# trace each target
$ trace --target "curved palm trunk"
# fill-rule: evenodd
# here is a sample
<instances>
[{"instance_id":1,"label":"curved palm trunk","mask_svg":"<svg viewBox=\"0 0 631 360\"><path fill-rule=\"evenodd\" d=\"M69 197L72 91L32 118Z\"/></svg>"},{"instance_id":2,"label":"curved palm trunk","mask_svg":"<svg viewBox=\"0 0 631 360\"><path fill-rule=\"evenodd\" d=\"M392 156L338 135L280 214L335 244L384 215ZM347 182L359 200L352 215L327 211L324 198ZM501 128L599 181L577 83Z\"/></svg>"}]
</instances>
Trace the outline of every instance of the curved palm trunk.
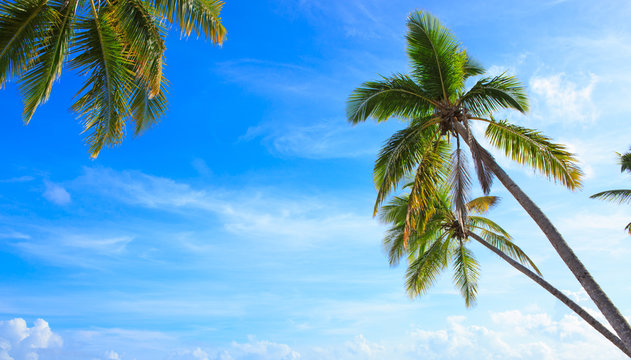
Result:
<instances>
[{"instance_id":1,"label":"curved palm trunk","mask_svg":"<svg viewBox=\"0 0 631 360\"><path fill-rule=\"evenodd\" d=\"M617 347L628 356L631 358L631 351L627 349L622 341L597 320L588 313L579 305L573 301L551 284L523 265L516 261L494 246L486 241L478 235L468 231L468 235L492 251L520 272L527 276L554 296L574 312Z\"/></svg>"},{"instance_id":2,"label":"curved palm trunk","mask_svg":"<svg viewBox=\"0 0 631 360\"><path fill-rule=\"evenodd\" d=\"M503 170L495 161L489 153L488 156L483 156L483 161L541 229L566 265L574 275L623 342L626 348L631 349L631 328L626 320L591 275L552 223L542 211ZM457 130L458 134L466 141L470 148L475 140L470 132L458 123Z\"/></svg>"}]
</instances>

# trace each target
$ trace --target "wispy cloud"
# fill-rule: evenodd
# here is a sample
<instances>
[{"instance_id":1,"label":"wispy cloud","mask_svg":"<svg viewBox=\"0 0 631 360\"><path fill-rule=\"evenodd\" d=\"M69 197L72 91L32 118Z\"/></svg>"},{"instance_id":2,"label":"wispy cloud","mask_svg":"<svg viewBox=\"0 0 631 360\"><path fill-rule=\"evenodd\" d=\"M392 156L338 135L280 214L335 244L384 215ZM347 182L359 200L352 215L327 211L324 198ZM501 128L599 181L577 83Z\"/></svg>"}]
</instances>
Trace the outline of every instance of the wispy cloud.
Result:
<instances>
[{"instance_id":1,"label":"wispy cloud","mask_svg":"<svg viewBox=\"0 0 631 360\"><path fill-rule=\"evenodd\" d=\"M53 183L49 181L45 181L45 190L43 196L49 201L58 205L68 205L71 201L71 197L65 188L60 185Z\"/></svg>"}]
</instances>

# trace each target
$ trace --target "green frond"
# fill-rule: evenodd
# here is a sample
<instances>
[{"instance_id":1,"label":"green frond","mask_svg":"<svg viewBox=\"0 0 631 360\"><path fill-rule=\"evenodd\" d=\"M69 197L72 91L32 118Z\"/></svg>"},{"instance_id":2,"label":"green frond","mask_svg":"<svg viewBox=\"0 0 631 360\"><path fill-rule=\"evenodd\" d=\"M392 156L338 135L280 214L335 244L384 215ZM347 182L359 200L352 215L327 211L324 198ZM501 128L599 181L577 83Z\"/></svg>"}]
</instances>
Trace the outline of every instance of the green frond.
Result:
<instances>
[{"instance_id":1,"label":"green frond","mask_svg":"<svg viewBox=\"0 0 631 360\"><path fill-rule=\"evenodd\" d=\"M489 211L493 207L497 205L500 201L500 198L496 196L481 196L483 197L478 197L470 201L466 205L466 207L469 212L473 212L479 214L483 214Z\"/></svg>"},{"instance_id":2,"label":"green frond","mask_svg":"<svg viewBox=\"0 0 631 360\"><path fill-rule=\"evenodd\" d=\"M539 275L542 276L540 271L535 264L525 253L520 247L515 244L507 237L497 233L482 229L480 231L480 236L485 240L515 260L526 266L528 266Z\"/></svg>"},{"instance_id":3,"label":"green frond","mask_svg":"<svg viewBox=\"0 0 631 360\"><path fill-rule=\"evenodd\" d=\"M466 61L464 65L464 70L463 68L465 79L470 77L484 74L486 71L482 65L478 62L467 55Z\"/></svg>"},{"instance_id":4,"label":"green frond","mask_svg":"<svg viewBox=\"0 0 631 360\"><path fill-rule=\"evenodd\" d=\"M75 19L76 1L61 1L56 3L51 1L51 11L56 13L55 20L52 25L44 35L42 39L43 47L33 60L33 64L27 72L23 74L20 83L20 89L24 102L23 120L27 125L32 117L37 107L48 100L53 84L60 74L68 51L73 33Z\"/></svg>"},{"instance_id":5,"label":"green frond","mask_svg":"<svg viewBox=\"0 0 631 360\"><path fill-rule=\"evenodd\" d=\"M5 82L20 76L45 44L42 40L49 31L50 26L57 21L56 12L48 5L46 0L22 0L18 1L2 0L0 4L0 87L4 86Z\"/></svg>"},{"instance_id":6,"label":"green frond","mask_svg":"<svg viewBox=\"0 0 631 360\"><path fill-rule=\"evenodd\" d=\"M525 87L515 77L502 75L480 79L468 92L461 97L460 102L473 114L477 116L485 116L503 109L514 109L523 113L527 112L529 108L527 95Z\"/></svg>"},{"instance_id":7,"label":"green frond","mask_svg":"<svg viewBox=\"0 0 631 360\"><path fill-rule=\"evenodd\" d=\"M548 178L560 183L572 190L580 188L583 174L577 164L577 160L572 153L568 152L564 145L553 143L550 138L537 131L510 124L505 121L495 121L490 121L485 134L492 145L502 150L508 157L517 162L531 167L539 171Z\"/></svg>"},{"instance_id":8,"label":"green frond","mask_svg":"<svg viewBox=\"0 0 631 360\"><path fill-rule=\"evenodd\" d=\"M618 190L611 190L600 192L596 194L590 196L590 198L597 199L605 200L620 203L631 203L631 190L627 189L622 189Z\"/></svg>"},{"instance_id":9,"label":"green frond","mask_svg":"<svg viewBox=\"0 0 631 360\"><path fill-rule=\"evenodd\" d=\"M621 172L622 172L626 171L631 172L631 152L627 152L627 153L620 155L619 153L620 158Z\"/></svg>"},{"instance_id":10,"label":"green frond","mask_svg":"<svg viewBox=\"0 0 631 360\"><path fill-rule=\"evenodd\" d=\"M151 2L159 11L162 16L166 18L168 22L178 24L181 31L184 36L188 36L193 32L200 36L204 36L212 42L217 43L221 45L226 35L226 30L222 24L220 15L224 2L217 0L152 0Z\"/></svg>"},{"instance_id":11,"label":"green frond","mask_svg":"<svg viewBox=\"0 0 631 360\"><path fill-rule=\"evenodd\" d=\"M479 275L479 264L471 251L460 242L459 246L454 250L453 263L454 270L453 279L456 286L460 291L465 300L465 303L467 307L473 306L476 301L476 297L478 289L477 282Z\"/></svg>"},{"instance_id":12,"label":"green frond","mask_svg":"<svg viewBox=\"0 0 631 360\"><path fill-rule=\"evenodd\" d=\"M134 69L137 77L141 78L148 88L149 98L156 96L160 91L163 85L162 73L164 52L166 48L164 41L166 30L157 17L157 10L147 3L141 0L124 0L117 3L114 13L118 29L130 53L133 57Z\"/></svg>"},{"instance_id":13,"label":"green frond","mask_svg":"<svg viewBox=\"0 0 631 360\"><path fill-rule=\"evenodd\" d=\"M405 75L396 74L388 78L383 78L379 81L366 82L352 92L347 102L346 112L348 121L354 124L365 121L370 117L374 118L377 122L385 121L391 117L398 117L404 119L413 119L424 118L434 113L435 103L429 94L411 78Z\"/></svg>"},{"instance_id":14,"label":"green frond","mask_svg":"<svg viewBox=\"0 0 631 360\"><path fill-rule=\"evenodd\" d=\"M83 121L85 130L88 134L86 141L90 146L91 157L96 157L103 145L112 146L121 143L125 132L125 119L130 115L127 102L134 83L134 78L130 63L118 36L111 23L111 13L107 7L101 7L97 17L83 19L77 26L76 46L74 50L77 55L71 62L72 68L76 69L87 78L82 89L77 93L78 98L73 106L73 110L77 112Z\"/></svg>"},{"instance_id":15,"label":"green frond","mask_svg":"<svg viewBox=\"0 0 631 360\"><path fill-rule=\"evenodd\" d=\"M419 222L423 223L434 213L435 209L433 205L436 197L439 192L439 186L447 179L447 168L445 165L447 157L448 145L446 142L440 140L435 142L432 146L427 146L420 162L416 170L412 187L410 189L407 214L406 215L404 236L406 241ZM424 218L419 218L420 214Z\"/></svg>"},{"instance_id":16,"label":"green frond","mask_svg":"<svg viewBox=\"0 0 631 360\"><path fill-rule=\"evenodd\" d=\"M452 32L430 13L422 11L415 11L408 16L407 51L411 60L412 72L415 78L423 87L426 93L434 100L455 100L464 85L465 77L465 66L468 58L465 52L460 49L460 44Z\"/></svg>"},{"instance_id":17,"label":"green frond","mask_svg":"<svg viewBox=\"0 0 631 360\"><path fill-rule=\"evenodd\" d=\"M469 227L483 230L487 230L498 234L510 240L511 236L501 227L498 224L487 218L479 216L469 216L468 219L469 223L468 224Z\"/></svg>"},{"instance_id":18,"label":"green frond","mask_svg":"<svg viewBox=\"0 0 631 360\"><path fill-rule=\"evenodd\" d=\"M412 297L420 296L426 293L436 281L440 273L447 267L449 259L449 252L445 251L449 244L442 237L432 244L409 263L406 273L406 288L409 296Z\"/></svg>"},{"instance_id":19,"label":"green frond","mask_svg":"<svg viewBox=\"0 0 631 360\"><path fill-rule=\"evenodd\" d=\"M630 236L631 234L631 223L630 223L626 225L625 228L626 229Z\"/></svg>"},{"instance_id":20,"label":"green frond","mask_svg":"<svg viewBox=\"0 0 631 360\"><path fill-rule=\"evenodd\" d=\"M135 84L134 89L131 95L131 99L130 108L132 117L135 123L135 130L134 134L137 135L154 125L163 117L167 110L168 105L168 101L166 97L167 92L166 88L163 84L160 90L157 94L153 95L151 90L148 90L149 87L142 81L137 80Z\"/></svg>"},{"instance_id":21,"label":"green frond","mask_svg":"<svg viewBox=\"0 0 631 360\"><path fill-rule=\"evenodd\" d=\"M374 183L378 191L373 214L376 214L379 207L391 191L396 189L403 177L412 174L414 170L432 148L432 143L436 138L436 126L426 127L427 123L431 121L431 117L418 121L416 121L406 128L398 131L389 138L381 149L375 162L373 173ZM438 148L444 154L446 150L444 145Z\"/></svg>"}]
</instances>

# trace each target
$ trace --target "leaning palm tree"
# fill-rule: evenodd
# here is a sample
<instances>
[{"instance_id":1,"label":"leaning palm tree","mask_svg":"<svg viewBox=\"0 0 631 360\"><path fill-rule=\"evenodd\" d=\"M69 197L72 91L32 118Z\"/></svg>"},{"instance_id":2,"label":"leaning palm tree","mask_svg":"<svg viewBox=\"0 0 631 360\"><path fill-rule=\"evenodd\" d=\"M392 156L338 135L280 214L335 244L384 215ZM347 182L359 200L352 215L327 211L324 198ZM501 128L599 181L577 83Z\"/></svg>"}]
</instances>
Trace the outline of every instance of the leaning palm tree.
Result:
<instances>
[{"instance_id":1,"label":"leaning palm tree","mask_svg":"<svg viewBox=\"0 0 631 360\"><path fill-rule=\"evenodd\" d=\"M592 198L601 199L619 203L631 203L631 189L619 189L617 190L609 190L597 193L589 197ZM631 152L628 152L622 155L618 154L619 158L619 162L621 166L621 172L627 171L631 173ZM625 229L631 236L631 223L626 225Z\"/></svg>"},{"instance_id":2,"label":"leaning palm tree","mask_svg":"<svg viewBox=\"0 0 631 360\"><path fill-rule=\"evenodd\" d=\"M495 161L491 154L479 144L471 129L471 122L482 122L487 124L485 135L492 145L502 150L509 158L538 170L550 179L572 189L580 188L582 175L573 155L563 147L537 131L494 119L491 115L498 110L511 109L524 113L529 109L525 89L516 78L504 74L482 78L469 88L465 86L466 81L473 76L484 74L484 69L468 56L453 34L434 17L426 12L415 11L408 18L407 50L412 69L410 75L398 74L365 83L351 93L347 109L348 120L355 125L371 117L379 122L395 117L408 121L408 126L394 134L384 145L375 163L374 180L378 190L375 213L389 193L396 188L405 176L414 176L414 182L410 190L404 237L408 237L421 207L435 193L436 183L429 160L438 142L448 139L454 147L451 158L451 191L458 221L464 225L471 180L467 165L467 158L461 143L466 143L472 156L478 179L484 192L488 195L494 176L501 182L542 230L557 252L622 340L627 348L631 349L631 327L593 278L545 214L517 185Z\"/></svg>"},{"instance_id":3,"label":"leaning palm tree","mask_svg":"<svg viewBox=\"0 0 631 360\"><path fill-rule=\"evenodd\" d=\"M405 233L405 222L409 199L409 194L394 196L379 211L380 219L390 226L384 238L384 246L391 266L396 266L405 255L407 259L406 288L410 297L420 296L427 292L437 279L438 275L452 265L453 271L453 280L464 298L466 306L470 306L475 302L478 289L479 264L468 246L472 239L489 249L516 269L531 279L567 306L627 355L631 357L631 352L626 349L620 339L580 306L544 279L534 263L512 240L511 236L500 226L483 215L499 203L499 198L494 196L483 196L472 200L466 204L467 210L474 215L468 215L464 230L460 225L457 214L453 210L452 200L446 186L439 188L435 198L429 203L429 207L421 209L423 221L416 221L406 240Z\"/></svg>"},{"instance_id":4,"label":"leaning palm tree","mask_svg":"<svg viewBox=\"0 0 631 360\"><path fill-rule=\"evenodd\" d=\"M194 33L205 36L212 42L221 44L226 34L219 15L224 2L217 0L0 0L0 88L8 81L17 78L24 103L23 121L28 124L38 106L48 100L53 84L65 67L76 71L85 78L84 84L77 94L72 108L83 121L91 156L96 157L104 145L114 146L123 140L127 121L135 121L135 135L154 124L167 109L166 88L167 82L162 73L167 25L177 23L184 37Z\"/></svg>"}]
</instances>

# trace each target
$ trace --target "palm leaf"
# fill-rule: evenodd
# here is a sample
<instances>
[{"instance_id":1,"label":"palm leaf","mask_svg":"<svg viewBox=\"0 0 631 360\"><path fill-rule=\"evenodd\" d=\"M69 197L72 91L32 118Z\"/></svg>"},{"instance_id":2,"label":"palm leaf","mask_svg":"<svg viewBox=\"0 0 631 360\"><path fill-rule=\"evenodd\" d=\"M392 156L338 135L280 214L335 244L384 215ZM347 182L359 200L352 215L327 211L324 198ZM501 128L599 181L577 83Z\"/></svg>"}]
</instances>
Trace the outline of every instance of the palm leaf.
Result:
<instances>
[{"instance_id":1,"label":"palm leaf","mask_svg":"<svg viewBox=\"0 0 631 360\"><path fill-rule=\"evenodd\" d=\"M496 233L507 238L507 239L511 239L511 236L501 227L497 224L491 220L487 218L479 216L468 216L468 226L474 228L486 230Z\"/></svg>"},{"instance_id":2,"label":"palm leaf","mask_svg":"<svg viewBox=\"0 0 631 360\"><path fill-rule=\"evenodd\" d=\"M438 239L429 246L426 250L414 257L408 266L406 273L406 289L410 297L420 296L426 293L436 281L441 271L447 267L449 259L446 255L450 253L444 250L449 246L449 242L444 240L444 236Z\"/></svg>"},{"instance_id":3,"label":"palm leaf","mask_svg":"<svg viewBox=\"0 0 631 360\"><path fill-rule=\"evenodd\" d=\"M151 6L145 2L140 0L125 0L118 3L114 12L118 27L130 52L134 58L135 72L147 85L149 89L149 98L152 98L159 93L163 84L162 73L164 52L166 48L164 42L166 31L156 17L157 11Z\"/></svg>"},{"instance_id":4,"label":"palm leaf","mask_svg":"<svg viewBox=\"0 0 631 360\"><path fill-rule=\"evenodd\" d=\"M537 131L510 124L505 121L498 121L490 120L485 134L492 145L504 151L507 156L517 162L531 167L539 171L547 177L562 184L572 190L580 187L583 173L577 165L577 161L573 154L567 151L565 146L551 142L550 138Z\"/></svg>"},{"instance_id":5,"label":"palm leaf","mask_svg":"<svg viewBox=\"0 0 631 360\"><path fill-rule=\"evenodd\" d=\"M57 14L47 4L47 0L28 0L12 1L2 0L0 4L0 87L12 78L20 76L38 53L41 47L46 45L41 41L48 32L51 24L55 23Z\"/></svg>"},{"instance_id":6,"label":"palm leaf","mask_svg":"<svg viewBox=\"0 0 631 360\"><path fill-rule=\"evenodd\" d=\"M466 61L463 67L463 68L465 79L473 76L485 74L485 70L482 65L475 60L471 58L467 55Z\"/></svg>"},{"instance_id":7,"label":"palm leaf","mask_svg":"<svg viewBox=\"0 0 631 360\"><path fill-rule=\"evenodd\" d=\"M466 307L469 307L475 304L478 289L477 285L477 281L479 277L479 265L472 252L460 242L459 246L454 251L453 262L454 272L453 279L456 286L457 286L465 300Z\"/></svg>"},{"instance_id":8,"label":"palm leaf","mask_svg":"<svg viewBox=\"0 0 631 360\"><path fill-rule=\"evenodd\" d=\"M434 213L434 200L440 190L438 186L446 180L447 170L445 166L448 152L448 144L441 140L435 142L432 146L427 146L415 174L413 184L410 190L407 213L406 213L404 237L405 241L416 228L418 223L424 224L428 217ZM418 218L420 214L424 218Z\"/></svg>"},{"instance_id":9,"label":"palm leaf","mask_svg":"<svg viewBox=\"0 0 631 360\"><path fill-rule=\"evenodd\" d=\"M493 160L492 155L487 150L483 148L473 136L467 124L467 135L469 138L470 150L474 161L476 173L479 182L485 195L489 195L492 186L494 174L488 169L486 164Z\"/></svg>"},{"instance_id":10,"label":"palm leaf","mask_svg":"<svg viewBox=\"0 0 631 360\"><path fill-rule=\"evenodd\" d=\"M84 132L89 132L86 142L90 145L91 156L96 157L103 145L111 146L120 143L124 137L125 127L125 120L129 113L127 101L133 85L133 73L130 69L131 66L122 44L110 21L112 15L108 7L102 7L99 11L98 16L80 21L77 26L76 46L75 51L78 55L71 61L72 68L79 70L87 79L82 89L77 93L78 98L72 108L82 117L85 128Z\"/></svg>"},{"instance_id":11,"label":"palm leaf","mask_svg":"<svg viewBox=\"0 0 631 360\"><path fill-rule=\"evenodd\" d=\"M483 214L489 211L490 209L498 204L500 200L500 198L496 196L481 196L483 197L478 197L470 201L466 205L467 211L476 213Z\"/></svg>"},{"instance_id":12,"label":"palm leaf","mask_svg":"<svg viewBox=\"0 0 631 360\"><path fill-rule=\"evenodd\" d=\"M24 122L28 124L38 106L48 100L54 82L60 75L70 44L74 28L74 17L76 9L76 1L62 1L53 4L52 11L56 12L55 21L47 32L43 38L44 46L34 60L33 65L21 78L20 89L25 103L24 107L23 118Z\"/></svg>"},{"instance_id":13,"label":"palm leaf","mask_svg":"<svg viewBox=\"0 0 631 360\"><path fill-rule=\"evenodd\" d=\"M620 157L621 172L627 171L631 171L631 152L626 153L621 155L619 155Z\"/></svg>"},{"instance_id":14,"label":"palm leaf","mask_svg":"<svg viewBox=\"0 0 631 360\"><path fill-rule=\"evenodd\" d=\"M214 0L152 0L151 2L167 20L170 23L177 23L183 35L188 36L194 31L198 36L202 35L216 43L222 44L226 34L226 30L221 22L220 13L224 4L222 1Z\"/></svg>"},{"instance_id":15,"label":"palm leaf","mask_svg":"<svg viewBox=\"0 0 631 360\"><path fill-rule=\"evenodd\" d=\"M464 230L464 224L467 214L467 204L470 191L471 180L468 170L467 158L459 147L452 154L451 162L450 187L450 192L456 211L457 216L456 216L462 227Z\"/></svg>"},{"instance_id":16,"label":"palm leaf","mask_svg":"<svg viewBox=\"0 0 631 360\"><path fill-rule=\"evenodd\" d=\"M421 161L425 155L432 147L431 143L435 138L436 131L435 127L426 127L427 123L431 121L431 117L416 121L406 128L398 131L389 138L381 149L376 160L373 172L374 183L378 191L377 197L375 203L373 215L377 213L380 205L391 191L396 189L401 179L405 176L411 174Z\"/></svg>"},{"instance_id":17,"label":"palm leaf","mask_svg":"<svg viewBox=\"0 0 631 360\"><path fill-rule=\"evenodd\" d=\"M493 113L502 109L514 109L524 113L528 111L529 107L527 95L525 87L515 77L502 75L480 79L468 92L461 97L460 102L463 105L473 114L477 116L484 116Z\"/></svg>"},{"instance_id":18,"label":"palm leaf","mask_svg":"<svg viewBox=\"0 0 631 360\"><path fill-rule=\"evenodd\" d=\"M590 198L596 199L600 199L620 203L631 203L631 190L625 189L618 190L611 190L600 192L596 194L590 196Z\"/></svg>"},{"instance_id":19,"label":"palm leaf","mask_svg":"<svg viewBox=\"0 0 631 360\"><path fill-rule=\"evenodd\" d=\"M542 276L540 271L535 264L525 253L522 249L511 241L509 237L490 231L484 229L480 229L480 236L485 240L515 260L526 266L531 267L538 275Z\"/></svg>"},{"instance_id":20,"label":"palm leaf","mask_svg":"<svg viewBox=\"0 0 631 360\"><path fill-rule=\"evenodd\" d=\"M396 74L388 78L383 78L379 81L366 82L352 92L348 99L346 111L348 121L354 124L365 121L371 116L379 122L384 121L394 116L404 119L412 119L425 118L433 113L436 103L432 100L431 95L426 93L424 89L406 75Z\"/></svg>"},{"instance_id":21,"label":"palm leaf","mask_svg":"<svg viewBox=\"0 0 631 360\"><path fill-rule=\"evenodd\" d=\"M427 12L415 11L409 15L407 26L408 30L406 38L408 43L407 50L411 63L413 75L433 100L454 100L464 84L465 76L465 65L468 59L464 51L459 50L459 43L451 31L436 18Z\"/></svg>"}]
</instances>

